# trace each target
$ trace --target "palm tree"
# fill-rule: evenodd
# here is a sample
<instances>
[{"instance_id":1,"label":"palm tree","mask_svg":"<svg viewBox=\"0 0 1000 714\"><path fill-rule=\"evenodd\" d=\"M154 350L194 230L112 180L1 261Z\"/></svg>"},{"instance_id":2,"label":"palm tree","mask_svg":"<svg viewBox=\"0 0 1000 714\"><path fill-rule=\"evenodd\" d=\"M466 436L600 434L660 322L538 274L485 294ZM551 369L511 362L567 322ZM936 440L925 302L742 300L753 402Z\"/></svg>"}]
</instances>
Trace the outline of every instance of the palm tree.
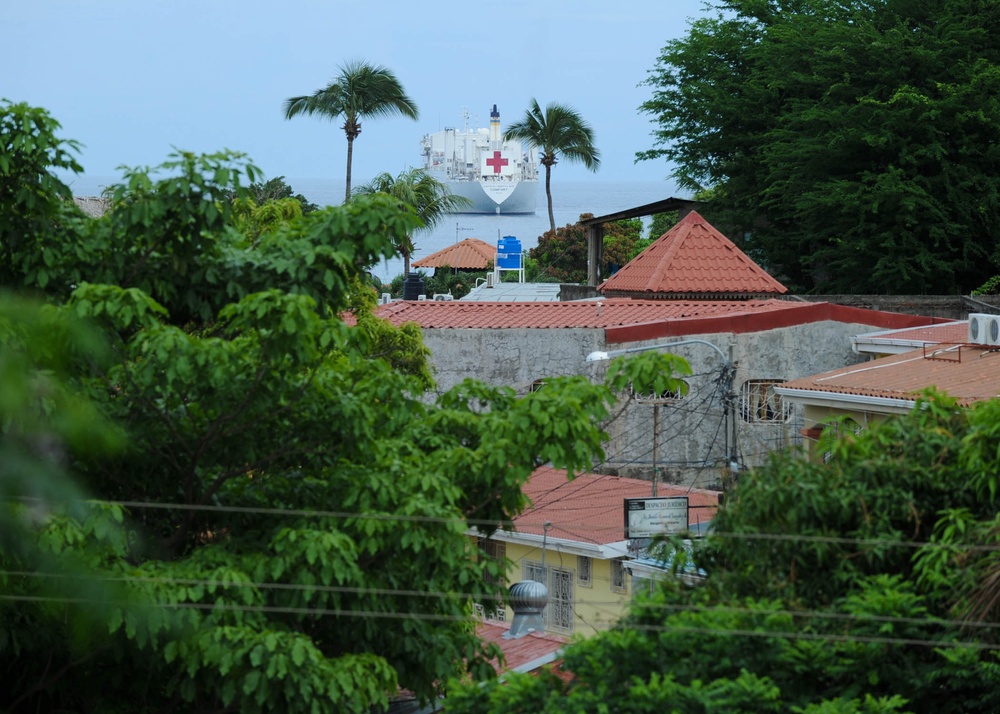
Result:
<instances>
[{"instance_id":1,"label":"palm tree","mask_svg":"<svg viewBox=\"0 0 1000 714\"><path fill-rule=\"evenodd\" d=\"M343 129L348 141L345 202L350 199L353 142L361 134L361 120L371 117L380 117L398 114L414 119L418 118L418 110L412 99L406 95L401 83L389 69L363 62L350 62L341 67L339 75L326 87L309 96L300 96L287 99L285 103L285 118L289 119L300 114L315 114L332 120L343 116Z\"/></svg>"},{"instance_id":2,"label":"palm tree","mask_svg":"<svg viewBox=\"0 0 1000 714\"><path fill-rule=\"evenodd\" d=\"M393 177L390 173L381 173L368 183L354 189L354 195L381 193L387 194L412 207L424 225L422 229L430 229L436 225L448 214L472 203L467 198L452 194L447 186L434 178L423 169L410 168ZM404 258L404 275L409 275L410 259L414 251L412 236L407 235L397 247Z\"/></svg>"},{"instance_id":3,"label":"palm tree","mask_svg":"<svg viewBox=\"0 0 1000 714\"><path fill-rule=\"evenodd\" d=\"M600 164L599 151L595 148L593 130L572 107L550 102L543 112L534 97L523 119L509 126L504 135L504 140L519 140L526 141L541 149L540 163L545 167L545 186L548 203L550 230L555 231L550 184L552 167L560 154L571 161L579 161L589 170L596 171Z\"/></svg>"}]
</instances>

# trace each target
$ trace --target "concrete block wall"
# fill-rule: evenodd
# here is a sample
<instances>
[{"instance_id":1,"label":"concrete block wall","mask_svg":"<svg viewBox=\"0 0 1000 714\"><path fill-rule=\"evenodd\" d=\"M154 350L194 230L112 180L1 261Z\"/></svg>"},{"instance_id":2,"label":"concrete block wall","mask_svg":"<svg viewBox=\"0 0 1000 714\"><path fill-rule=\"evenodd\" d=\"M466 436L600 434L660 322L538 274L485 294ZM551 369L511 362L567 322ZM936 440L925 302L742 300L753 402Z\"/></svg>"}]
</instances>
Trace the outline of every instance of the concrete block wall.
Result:
<instances>
[{"instance_id":1,"label":"concrete block wall","mask_svg":"<svg viewBox=\"0 0 1000 714\"><path fill-rule=\"evenodd\" d=\"M682 339L702 339L717 345L727 356L731 350L736 367L729 404L735 416L726 416L726 392L718 383L723 362L717 351L698 343L669 350L688 359L693 369L688 395L675 403L660 404L656 461L659 481L706 488L717 487L728 477L730 456L735 455L742 467L762 464L771 450L801 442L802 416L794 411L786 422L750 423L740 414L741 386L748 380L790 380L856 363L865 359L851 351L849 337L876 329L869 325L825 321L752 333L720 333L690 336ZM471 376L490 384L512 386L520 395L528 392L535 381L553 376L581 374L602 381L608 363L585 363L585 356L595 350L611 350L677 341L669 340L604 345L603 329L424 329L424 340L431 352L439 390L444 390ZM609 435L604 462L595 465L595 471L653 480L653 405L627 399L620 414L604 426Z\"/></svg>"}]
</instances>

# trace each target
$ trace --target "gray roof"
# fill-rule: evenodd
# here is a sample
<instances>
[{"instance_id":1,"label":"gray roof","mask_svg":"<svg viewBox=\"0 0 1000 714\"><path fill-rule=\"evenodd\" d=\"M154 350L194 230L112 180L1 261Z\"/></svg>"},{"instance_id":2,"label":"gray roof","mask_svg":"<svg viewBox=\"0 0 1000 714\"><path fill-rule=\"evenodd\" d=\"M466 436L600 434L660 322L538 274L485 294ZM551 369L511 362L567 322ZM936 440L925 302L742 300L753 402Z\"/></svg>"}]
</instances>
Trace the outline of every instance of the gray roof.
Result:
<instances>
[{"instance_id":1,"label":"gray roof","mask_svg":"<svg viewBox=\"0 0 1000 714\"><path fill-rule=\"evenodd\" d=\"M510 283L500 282L489 288L484 284L475 288L460 300L465 301L492 302L551 302L559 300L560 287L559 283Z\"/></svg>"}]
</instances>

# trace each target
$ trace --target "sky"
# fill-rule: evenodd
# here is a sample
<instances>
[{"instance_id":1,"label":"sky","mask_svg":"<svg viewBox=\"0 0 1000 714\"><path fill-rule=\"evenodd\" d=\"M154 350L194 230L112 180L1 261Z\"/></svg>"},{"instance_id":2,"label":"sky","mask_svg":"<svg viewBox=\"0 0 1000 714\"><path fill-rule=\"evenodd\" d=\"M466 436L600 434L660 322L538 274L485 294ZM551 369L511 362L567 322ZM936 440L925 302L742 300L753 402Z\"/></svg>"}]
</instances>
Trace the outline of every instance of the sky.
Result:
<instances>
[{"instance_id":1,"label":"sky","mask_svg":"<svg viewBox=\"0 0 1000 714\"><path fill-rule=\"evenodd\" d=\"M345 62L361 60L392 69L420 111L419 120L397 117L366 120L354 147L353 181L356 185L384 171L394 174L421 163L419 141L423 134L462 124L463 109L469 113L471 124L488 125L490 108L497 103L503 127L523 116L531 99L572 105L593 128L602 166L596 174L565 160L553 168L553 181L667 181L672 168L663 160L635 163L635 153L653 147L651 118L637 109L653 90L641 85L667 41L684 36L692 19L705 13L702 0L423 0L343 1L339 0L0 0L0 98L46 108L62 126L60 136L83 144L78 158L88 177L120 177L119 166L158 166L175 150L210 153L226 149L245 153L266 177L344 179L347 143L339 123L308 115L285 120L282 106L288 97L310 94L328 84Z\"/></svg>"}]
</instances>

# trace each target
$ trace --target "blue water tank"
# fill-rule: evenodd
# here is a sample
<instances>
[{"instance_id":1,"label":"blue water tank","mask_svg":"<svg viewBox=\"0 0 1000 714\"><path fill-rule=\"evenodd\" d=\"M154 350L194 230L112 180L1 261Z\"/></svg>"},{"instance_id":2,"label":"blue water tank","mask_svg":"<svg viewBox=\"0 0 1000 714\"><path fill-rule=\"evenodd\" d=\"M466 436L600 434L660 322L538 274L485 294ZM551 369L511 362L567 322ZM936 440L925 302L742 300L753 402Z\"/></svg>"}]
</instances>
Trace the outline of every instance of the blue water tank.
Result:
<instances>
[{"instance_id":1,"label":"blue water tank","mask_svg":"<svg viewBox=\"0 0 1000 714\"><path fill-rule=\"evenodd\" d=\"M522 250L520 241L516 237L510 236L505 236L497 240L497 267L501 269L518 269L522 268Z\"/></svg>"}]
</instances>

